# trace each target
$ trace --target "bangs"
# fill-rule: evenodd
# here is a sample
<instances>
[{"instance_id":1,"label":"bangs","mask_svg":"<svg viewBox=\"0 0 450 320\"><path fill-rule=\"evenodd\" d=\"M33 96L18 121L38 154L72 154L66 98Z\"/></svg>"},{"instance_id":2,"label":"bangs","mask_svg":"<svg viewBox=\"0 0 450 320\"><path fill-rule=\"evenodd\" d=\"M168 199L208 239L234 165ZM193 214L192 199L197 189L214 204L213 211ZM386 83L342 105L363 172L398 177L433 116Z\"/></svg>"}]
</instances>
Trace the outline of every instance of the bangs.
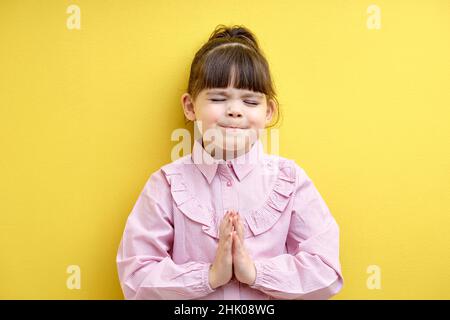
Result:
<instances>
[{"instance_id":1,"label":"bangs","mask_svg":"<svg viewBox=\"0 0 450 320\"><path fill-rule=\"evenodd\" d=\"M198 91L205 89L218 88L226 88L229 86L239 89L244 89L262 93L271 96L273 92L268 65L255 51L240 45L227 46L219 47L207 54L199 74Z\"/></svg>"},{"instance_id":2,"label":"bangs","mask_svg":"<svg viewBox=\"0 0 450 320\"><path fill-rule=\"evenodd\" d=\"M218 88L222 89L233 88L249 91L265 95L267 107L273 109L276 114L276 124L280 117L279 104L269 68L269 65L262 51L254 34L249 30L243 26L236 25L232 27L228 27L224 25L219 25L196 53L190 67L189 79L186 93L190 95L191 101L195 102L199 94L204 90Z\"/></svg>"}]
</instances>

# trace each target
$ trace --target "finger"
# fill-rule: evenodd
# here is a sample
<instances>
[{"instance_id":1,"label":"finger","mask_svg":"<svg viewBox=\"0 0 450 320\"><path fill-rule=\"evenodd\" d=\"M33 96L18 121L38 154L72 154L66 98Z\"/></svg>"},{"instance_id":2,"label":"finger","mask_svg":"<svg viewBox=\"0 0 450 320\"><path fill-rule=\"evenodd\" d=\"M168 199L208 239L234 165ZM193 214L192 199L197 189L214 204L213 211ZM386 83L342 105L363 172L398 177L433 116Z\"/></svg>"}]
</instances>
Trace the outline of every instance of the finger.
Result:
<instances>
[{"instance_id":1,"label":"finger","mask_svg":"<svg viewBox=\"0 0 450 320\"><path fill-rule=\"evenodd\" d=\"M233 222L237 217L237 212L235 210L231 210L230 217L232 220Z\"/></svg>"},{"instance_id":2,"label":"finger","mask_svg":"<svg viewBox=\"0 0 450 320\"><path fill-rule=\"evenodd\" d=\"M233 224L235 224L238 218L238 215L235 213L233 213L233 215L231 217Z\"/></svg>"},{"instance_id":3,"label":"finger","mask_svg":"<svg viewBox=\"0 0 450 320\"><path fill-rule=\"evenodd\" d=\"M230 215L227 219L227 226L228 230L233 230L234 225L233 222L233 217Z\"/></svg>"},{"instance_id":4,"label":"finger","mask_svg":"<svg viewBox=\"0 0 450 320\"><path fill-rule=\"evenodd\" d=\"M224 216L223 216L220 224L222 225L226 225L227 221L227 219L228 219L230 215L229 211L227 211Z\"/></svg>"},{"instance_id":5,"label":"finger","mask_svg":"<svg viewBox=\"0 0 450 320\"><path fill-rule=\"evenodd\" d=\"M219 228L221 232L225 231L227 223L227 217L228 213L226 213L222 218L220 222Z\"/></svg>"},{"instance_id":6,"label":"finger","mask_svg":"<svg viewBox=\"0 0 450 320\"><path fill-rule=\"evenodd\" d=\"M237 212L233 219L233 225L235 230L237 231L239 237L242 242L244 238L244 231L243 224L238 213Z\"/></svg>"},{"instance_id":7,"label":"finger","mask_svg":"<svg viewBox=\"0 0 450 320\"><path fill-rule=\"evenodd\" d=\"M221 223L221 227L224 233L228 233L231 231L236 229L237 228L233 227L233 210L227 210L226 214L224 215Z\"/></svg>"},{"instance_id":8,"label":"finger","mask_svg":"<svg viewBox=\"0 0 450 320\"><path fill-rule=\"evenodd\" d=\"M229 235L231 230L230 224L227 219L226 221L225 218L222 225L220 231L224 238L225 241Z\"/></svg>"},{"instance_id":9,"label":"finger","mask_svg":"<svg viewBox=\"0 0 450 320\"><path fill-rule=\"evenodd\" d=\"M229 233L232 229L232 222L230 219L231 215L231 211L229 209L223 217L219 229L220 227L220 233L223 234L224 237L226 237L227 233Z\"/></svg>"},{"instance_id":10,"label":"finger","mask_svg":"<svg viewBox=\"0 0 450 320\"><path fill-rule=\"evenodd\" d=\"M231 250L232 249L233 241L233 232L229 232L228 235L227 239L226 248L227 250Z\"/></svg>"},{"instance_id":11,"label":"finger","mask_svg":"<svg viewBox=\"0 0 450 320\"><path fill-rule=\"evenodd\" d=\"M231 222L231 215L228 213L227 213L223 216L222 221L222 225L223 223L224 227L228 226Z\"/></svg>"},{"instance_id":12,"label":"finger","mask_svg":"<svg viewBox=\"0 0 450 320\"><path fill-rule=\"evenodd\" d=\"M237 240L235 240L236 236L235 235L235 230L232 234L232 250L233 252L237 252Z\"/></svg>"},{"instance_id":13,"label":"finger","mask_svg":"<svg viewBox=\"0 0 450 320\"><path fill-rule=\"evenodd\" d=\"M241 249L241 242L235 230L233 233L233 248L238 251L239 250Z\"/></svg>"},{"instance_id":14,"label":"finger","mask_svg":"<svg viewBox=\"0 0 450 320\"><path fill-rule=\"evenodd\" d=\"M237 218L237 226L238 224L237 231L238 235L241 241L243 241L244 237L244 229L242 221L240 217L240 215L238 215Z\"/></svg>"}]
</instances>

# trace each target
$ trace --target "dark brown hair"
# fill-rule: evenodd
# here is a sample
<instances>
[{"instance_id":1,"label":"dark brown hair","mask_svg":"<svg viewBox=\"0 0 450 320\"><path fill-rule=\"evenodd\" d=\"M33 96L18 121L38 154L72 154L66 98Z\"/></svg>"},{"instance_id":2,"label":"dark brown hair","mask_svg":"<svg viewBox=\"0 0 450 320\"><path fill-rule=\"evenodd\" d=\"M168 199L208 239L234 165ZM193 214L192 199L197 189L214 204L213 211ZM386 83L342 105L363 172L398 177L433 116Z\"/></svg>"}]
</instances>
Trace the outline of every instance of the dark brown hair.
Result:
<instances>
[{"instance_id":1,"label":"dark brown hair","mask_svg":"<svg viewBox=\"0 0 450 320\"><path fill-rule=\"evenodd\" d=\"M273 99L276 105L275 112L277 116L275 122L268 127L271 127L278 123L280 116L279 104L270 72L268 63L261 49L260 49L256 38L250 30L243 26L236 25L229 27L222 25L218 25L212 33L207 41L196 53L191 65L190 74L187 92L191 95L194 101L202 89L219 88L225 88L232 84L235 88L249 90L266 94L266 100ZM236 77L232 80L233 75ZM230 83L234 80L233 84Z\"/></svg>"}]
</instances>

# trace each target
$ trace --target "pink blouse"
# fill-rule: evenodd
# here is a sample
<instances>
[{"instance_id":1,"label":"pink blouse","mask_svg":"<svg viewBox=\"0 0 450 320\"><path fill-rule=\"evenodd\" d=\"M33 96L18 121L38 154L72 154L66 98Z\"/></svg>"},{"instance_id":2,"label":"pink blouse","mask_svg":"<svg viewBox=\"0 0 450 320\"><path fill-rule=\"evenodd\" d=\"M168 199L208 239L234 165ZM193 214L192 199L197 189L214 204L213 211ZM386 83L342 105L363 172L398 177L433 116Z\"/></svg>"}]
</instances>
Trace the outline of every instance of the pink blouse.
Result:
<instances>
[{"instance_id":1,"label":"pink blouse","mask_svg":"<svg viewBox=\"0 0 450 320\"><path fill-rule=\"evenodd\" d=\"M339 227L315 186L304 170L293 161L282 157L265 153L261 141L257 140L247 154L228 161L214 159L203 149L201 141L194 141L192 153L163 166L149 177L128 218L117 254L117 264L120 283L126 299L199 299L234 300L305 299L327 299L339 292L343 284L339 255ZM221 219L229 208L238 211L243 221L244 229L244 244L255 262L256 278L254 285L246 285L234 279L225 285L214 289L210 288L208 276L210 266L214 260L218 244L218 229Z\"/></svg>"}]
</instances>

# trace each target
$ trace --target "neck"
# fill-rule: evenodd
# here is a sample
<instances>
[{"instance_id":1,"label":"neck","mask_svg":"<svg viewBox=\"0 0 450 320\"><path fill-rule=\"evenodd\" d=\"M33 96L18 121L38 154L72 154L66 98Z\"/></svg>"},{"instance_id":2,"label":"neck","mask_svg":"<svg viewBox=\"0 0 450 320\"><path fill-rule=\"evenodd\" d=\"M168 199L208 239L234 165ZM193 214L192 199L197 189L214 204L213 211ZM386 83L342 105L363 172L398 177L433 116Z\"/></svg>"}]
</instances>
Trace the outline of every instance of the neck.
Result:
<instances>
[{"instance_id":1,"label":"neck","mask_svg":"<svg viewBox=\"0 0 450 320\"><path fill-rule=\"evenodd\" d=\"M249 152L251 146L249 147L245 147L241 149L237 150L227 150L216 147L216 146L209 151L207 147L212 143L210 142L205 144L205 143L202 138L202 146L204 150L208 152L211 156L213 158L217 160L229 160L234 159Z\"/></svg>"}]
</instances>

